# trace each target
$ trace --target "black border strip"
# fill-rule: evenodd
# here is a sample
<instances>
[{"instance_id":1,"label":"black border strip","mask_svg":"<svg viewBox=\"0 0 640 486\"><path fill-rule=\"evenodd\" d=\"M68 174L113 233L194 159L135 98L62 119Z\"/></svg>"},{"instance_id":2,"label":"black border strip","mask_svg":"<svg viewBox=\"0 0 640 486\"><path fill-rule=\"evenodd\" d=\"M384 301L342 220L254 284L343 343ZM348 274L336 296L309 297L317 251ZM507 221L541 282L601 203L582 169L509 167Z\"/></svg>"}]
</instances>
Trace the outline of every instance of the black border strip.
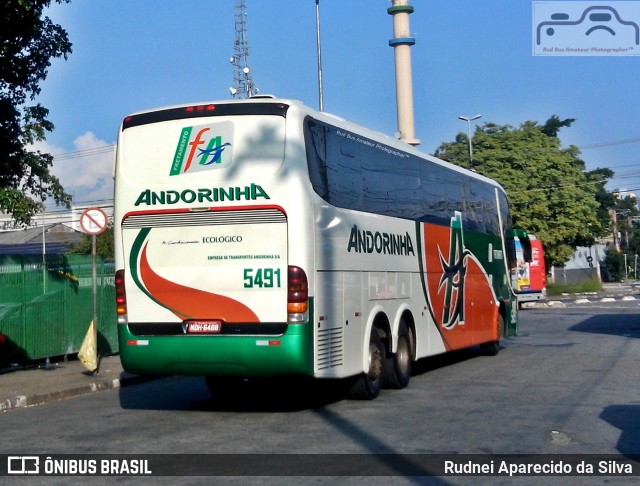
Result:
<instances>
[{"instance_id":1,"label":"black border strip","mask_svg":"<svg viewBox=\"0 0 640 486\"><path fill-rule=\"evenodd\" d=\"M213 103L198 105L185 106L154 111L131 115L125 118L122 124L122 131L133 127L166 121L207 117L227 116L238 115L272 115L286 117L286 115L289 105L282 103L247 102L245 103L223 103L219 104ZM199 110L198 107L204 107Z\"/></svg>"},{"instance_id":2,"label":"black border strip","mask_svg":"<svg viewBox=\"0 0 640 486\"><path fill-rule=\"evenodd\" d=\"M589 477L615 477L619 476L638 477L640 470L639 455L548 454L544 455L533 454L491 455L469 454L289 454L278 454L94 454L42 454L0 455L0 477L9 475L52 476L211 476L244 477L248 476L279 477L285 476L304 477L314 476L321 477L389 477L393 476L420 477L436 476L447 477L469 476L482 478L499 476L512 478L517 476L546 477L568 476ZM432 484L451 484L443 481Z\"/></svg>"},{"instance_id":3,"label":"black border strip","mask_svg":"<svg viewBox=\"0 0 640 486\"><path fill-rule=\"evenodd\" d=\"M245 336L252 335L260 336L265 335L278 336L282 335L288 330L288 323L223 323L221 333L203 334L198 333L190 334L186 334L183 329L183 323L129 323L128 326L131 333L136 336L200 336L241 335Z\"/></svg>"}]
</instances>

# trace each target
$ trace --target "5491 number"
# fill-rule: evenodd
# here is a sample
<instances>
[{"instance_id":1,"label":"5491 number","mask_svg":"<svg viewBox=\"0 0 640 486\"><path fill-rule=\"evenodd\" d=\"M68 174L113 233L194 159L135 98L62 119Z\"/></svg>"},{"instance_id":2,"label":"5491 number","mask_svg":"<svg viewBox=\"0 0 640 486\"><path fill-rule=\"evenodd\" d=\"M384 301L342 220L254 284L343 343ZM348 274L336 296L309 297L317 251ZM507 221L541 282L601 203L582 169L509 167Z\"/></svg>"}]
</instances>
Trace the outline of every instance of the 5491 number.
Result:
<instances>
[{"instance_id":1,"label":"5491 number","mask_svg":"<svg viewBox=\"0 0 640 486\"><path fill-rule=\"evenodd\" d=\"M278 268L244 268L244 288L281 288L281 270Z\"/></svg>"}]
</instances>

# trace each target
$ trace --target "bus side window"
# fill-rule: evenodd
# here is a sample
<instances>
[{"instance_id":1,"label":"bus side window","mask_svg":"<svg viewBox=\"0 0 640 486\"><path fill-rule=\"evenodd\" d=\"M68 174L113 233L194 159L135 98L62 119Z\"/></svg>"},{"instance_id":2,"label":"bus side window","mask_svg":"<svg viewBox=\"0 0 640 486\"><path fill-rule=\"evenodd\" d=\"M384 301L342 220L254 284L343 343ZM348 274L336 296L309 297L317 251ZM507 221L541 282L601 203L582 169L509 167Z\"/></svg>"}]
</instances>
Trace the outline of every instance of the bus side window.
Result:
<instances>
[{"instance_id":1,"label":"bus side window","mask_svg":"<svg viewBox=\"0 0 640 486\"><path fill-rule=\"evenodd\" d=\"M311 182L315 192L325 200L329 200L329 177L327 172L326 157L326 131L324 127L307 121L305 125L305 140L309 174Z\"/></svg>"}]
</instances>

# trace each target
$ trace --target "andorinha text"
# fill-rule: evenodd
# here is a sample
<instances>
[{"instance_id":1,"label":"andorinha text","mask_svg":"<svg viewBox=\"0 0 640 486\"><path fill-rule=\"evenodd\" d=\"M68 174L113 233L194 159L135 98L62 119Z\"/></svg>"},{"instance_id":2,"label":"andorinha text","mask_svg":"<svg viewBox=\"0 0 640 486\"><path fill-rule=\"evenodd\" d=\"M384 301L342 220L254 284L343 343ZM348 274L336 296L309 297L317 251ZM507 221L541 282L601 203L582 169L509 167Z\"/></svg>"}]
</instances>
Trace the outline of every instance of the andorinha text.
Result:
<instances>
[{"instance_id":1,"label":"andorinha text","mask_svg":"<svg viewBox=\"0 0 640 486\"><path fill-rule=\"evenodd\" d=\"M348 252L354 251L357 253L374 253L396 255L415 255L411 238L408 232L402 235L376 231L360 230L355 224L352 228L347 249Z\"/></svg>"},{"instance_id":2,"label":"andorinha text","mask_svg":"<svg viewBox=\"0 0 640 486\"><path fill-rule=\"evenodd\" d=\"M158 205L184 203L210 203L226 201L250 201L260 199L271 199L266 192L260 185L252 183L250 186L239 187L215 188L186 189L181 191L170 190L164 191L153 191L149 189L142 191L135 202L135 206L144 205Z\"/></svg>"}]
</instances>

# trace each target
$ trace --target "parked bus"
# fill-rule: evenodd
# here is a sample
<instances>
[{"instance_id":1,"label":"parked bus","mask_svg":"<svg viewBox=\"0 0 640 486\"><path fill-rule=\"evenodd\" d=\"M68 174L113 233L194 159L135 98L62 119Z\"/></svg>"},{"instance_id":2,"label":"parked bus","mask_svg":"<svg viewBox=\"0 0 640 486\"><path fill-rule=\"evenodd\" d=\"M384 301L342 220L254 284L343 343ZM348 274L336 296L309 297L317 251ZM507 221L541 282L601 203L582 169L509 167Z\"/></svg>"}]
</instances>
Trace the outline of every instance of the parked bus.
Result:
<instances>
[{"instance_id":1,"label":"parked bus","mask_svg":"<svg viewBox=\"0 0 640 486\"><path fill-rule=\"evenodd\" d=\"M521 307L524 302L533 302L546 299L546 269L542 242L533 235L529 234L521 238L516 235L515 240L517 267L517 279L515 287L518 303Z\"/></svg>"},{"instance_id":2,"label":"parked bus","mask_svg":"<svg viewBox=\"0 0 640 486\"><path fill-rule=\"evenodd\" d=\"M250 378L298 375L319 378L352 378L354 396L372 400L382 387L403 388L410 382L412 363L419 358L478 345L488 354L497 354L500 338L517 332L517 305L510 278L515 268L515 248L506 194L497 182L424 154L402 142L290 100L263 97L195 105L181 105L137 113L124 118L118 138L115 171L115 236L118 331L123 369L137 374L183 374L204 376L213 395L223 385Z\"/></svg>"}]
</instances>

